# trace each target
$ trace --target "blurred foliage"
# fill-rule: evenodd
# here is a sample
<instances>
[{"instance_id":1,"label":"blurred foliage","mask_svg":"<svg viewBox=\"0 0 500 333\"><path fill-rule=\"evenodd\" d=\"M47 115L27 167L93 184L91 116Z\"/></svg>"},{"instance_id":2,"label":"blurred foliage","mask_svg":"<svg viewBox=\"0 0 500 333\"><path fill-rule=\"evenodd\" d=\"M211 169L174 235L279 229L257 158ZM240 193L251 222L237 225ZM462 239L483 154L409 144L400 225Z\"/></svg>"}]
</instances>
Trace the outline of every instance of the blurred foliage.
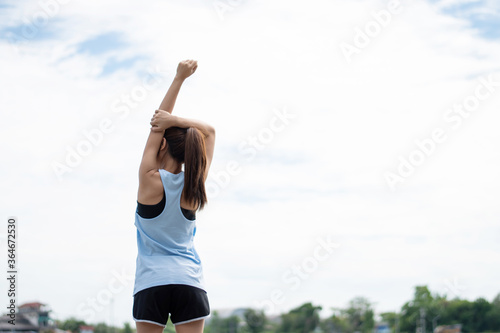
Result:
<instances>
[{"instance_id":1,"label":"blurred foliage","mask_svg":"<svg viewBox=\"0 0 500 333\"><path fill-rule=\"evenodd\" d=\"M115 327L109 326L106 323L102 322L92 326L94 326L94 333L118 333L118 332Z\"/></svg>"},{"instance_id":2,"label":"blurred foliage","mask_svg":"<svg viewBox=\"0 0 500 333\"><path fill-rule=\"evenodd\" d=\"M69 330L74 333L79 333L80 329L79 329L81 325L88 325L83 321L73 317L71 317L66 320L62 322L56 322L56 326L57 324L59 328L63 330Z\"/></svg>"},{"instance_id":3,"label":"blurred foliage","mask_svg":"<svg viewBox=\"0 0 500 333\"><path fill-rule=\"evenodd\" d=\"M433 324L442 325L462 324L462 333L487 332L500 331L500 294L496 296L492 303L489 302L483 298L479 298L472 302L468 300L464 300L457 297L450 300L447 296L438 294L432 295L427 286L416 286L413 300L405 303L401 309L400 320L400 332L415 332L421 309L425 314L425 328L426 332L432 332L433 328Z\"/></svg>"},{"instance_id":4,"label":"blurred foliage","mask_svg":"<svg viewBox=\"0 0 500 333\"><path fill-rule=\"evenodd\" d=\"M348 333L359 332L365 333L372 332L374 327L374 312L371 303L365 297L356 297L350 301L349 301L347 309L335 309L334 313L331 317L326 319L321 322L320 326L323 332L335 333L340 332L344 332Z\"/></svg>"},{"instance_id":5,"label":"blurred foliage","mask_svg":"<svg viewBox=\"0 0 500 333\"><path fill-rule=\"evenodd\" d=\"M318 312L323 308L319 306L314 306L310 303L305 303L299 307L291 310L290 312L281 316L281 325L279 328L279 332L294 333L305 333L312 332L320 322L319 314Z\"/></svg>"},{"instance_id":6,"label":"blurred foliage","mask_svg":"<svg viewBox=\"0 0 500 333\"><path fill-rule=\"evenodd\" d=\"M133 331L129 323L124 323L124 326L122 331L120 332L123 333L133 333Z\"/></svg>"},{"instance_id":7,"label":"blurred foliage","mask_svg":"<svg viewBox=\"0 0 500 333\"><path fill-rule=\"evenodd\" d=\"M234 315L226 318L220 318L217 311L214 311L212 314L208 325L205 326L204 332L209 333L234 333L243 332L242 328L241 321L239 317Z\"/></svg>"},{"instance_id":8,"label":"blurred foliage","mask_svg":"<svg viewBox=\"0 0 500 333\"><path fill-rule=\"evenodd\" d=\"M88 324L81 320L72 317L64 321L56 320L56 327L63 330L70 330L74 333L80 333L80 326L92 326L94 329L94 333L134 333L137 331L131 327L129 323L124 323L123 329L121 328L110 326L103 322L95 324Z\"/></svg>"},{"instance_id":9,"label":"blurred foliage","mask_svg":"<svg viewBox=\"0 0 500 333\"><path fill-rule=\"evenodd\" d=\"M371 332L374 327L374 312L372 308L371 303L365 298L361 297L357 297L349 302L349 306L347 310L342 311L347 318L349 324L347 332L360 332L364 333Z\"/></svg>"},{"instance_id":10,"label":"blurred foliage","mask_svg":"<svg viewBox=\"0 0 500 333\"><path fill-rule=\"evenodd\" d=\"M266 317L263 311L259 311L252 309L248 309L244 312L244 316L247 327L248 332L253 333L259 333L264 331L266 323Z\"/></svg>"},{"instance_id":11,"label":"blurred foliage","mask_svg":"<svg viewBox=\"0 0 500 333\"><path fill-rule=\"evenodd\" d=\"M171 321L172 320L168 320L168 321L165 327L163 332L168 333L175 333L176 331L175 332L175 327Z\"/></svg>"},{"instance_id":12,"label":"blurred foliage","mask_svg":"<svg viewBox=\"0 0 500 333\"><path fill-rule=\"evenodd\" d=\"M348 302L347 308L333 309L334 314L328 318L322 320L318 317L322 306L315 306L311 303L306 303L280 316L280 321L268 319L262 310L246 309L241 318L235 315L224 318L220 317L216 310L212 312L210 320L206 321L204 333L308 333L312 332L325 333L352 333L356 332L365 333L373 332L375 326L373 306L365 297L357 297ZM389 325L393 332L412 333L417 330L417 321L420 322L421 313L425 313L425 331L431 333L435 325L445 325L462 324L462 333L493 332L500 332L500 293L490 302L483 298L479 298L474 301L465 300L457 297L449 300L447 295L432 294L427 286L416 286L412 300L405 303L399 313L387 312L380 314L381 320ZM88 324L81 320L72 317L64 321L56 320L56 327L78 333L81 325L89 325L94 327L94 333L135 333L128 322L121 328L108 326L104 323ZM170 319L163 331L167 333L175 333L175 328Z\"/></svg>"},{"instance_id":13,"label":"blurred foliage","mask_svg":"<svg viewBox=\"0 0 500 333\"><path fill-rule=\"evenodd\" d=\"M396 324L398 319L398 314L394 312L386 312L380 314L382 321L387 323L390 327L395 327Z\"/></svg>"}]
</instances>

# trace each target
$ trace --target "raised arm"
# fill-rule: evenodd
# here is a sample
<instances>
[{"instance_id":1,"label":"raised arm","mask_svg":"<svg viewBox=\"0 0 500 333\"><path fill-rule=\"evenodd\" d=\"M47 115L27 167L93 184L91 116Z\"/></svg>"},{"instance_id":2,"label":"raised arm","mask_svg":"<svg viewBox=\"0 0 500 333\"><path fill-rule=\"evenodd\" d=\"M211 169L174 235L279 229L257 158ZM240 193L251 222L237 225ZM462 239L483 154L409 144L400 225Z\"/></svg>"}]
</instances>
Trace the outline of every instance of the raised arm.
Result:
<instances>
[{"instance_id":1,"label":"raised arm","mask_svg":"<svg viewBox=\"0 0 500 333\"><path fill-rule=\"evenodd\" d=\"M177 72L175 77L165 96L160 105L160 109L172 113L177 96L184 80L193 74L197 68L197 61L193 60L185 60L178 63ZM154 131L156 132L151 131L146 144L143 155L139 171L140 180L145 175L152 171L154 171L158 169L156 158L160 147L163 135L163 131Z\"/></svg>"},{"instance_id":2,"label":"raised arm","mask_svg":"<svg viewBox=\"0 0 500 333\"><path fill-rule=\"evenodd\" d=\"M178 64L176 76L174 77L173 81L161 103L159 109L172 113L177 97L184 80L195 72L197 68L197 61L193 60L184 60Z\"/></svg>"},{"instance_id":3,"label":"raised arm","mask_svg":"<svg viewBox=\"0 0 500 333\"><path fill-rule=\"evenodd\" d=\"M205 143L207 162L205 173L205 180L206 180L213 156L215 143L215 129L210 125L202 121L198 120L179 117L162 110L156 110L155 114L151 122L152 128L152 133L163 133L166 128L173 127L187 128L192 127L196 128L205 136Z\"/></svg>"},{"instance_id":4,"label":"raised arm","mask_svg":"<svg viewBox=\"0 0 500 333\"><path fill-rule=\"evenodd\" d=\"M162 193L162 187L161 180L157 175L159 166L157 160L157 155L160 148L163 137L164 131L155 131L151 130L145 146L139 170L139 182L138 201L145 204L157 203L156 192ZM178 93L183 82L187 78L195 72L197 67L197 62L193 60L185 60L178 63L177 72L175 77L165 96L160 105L161 108L171 113L173 110Z\"/></svg>"}]
</instances>

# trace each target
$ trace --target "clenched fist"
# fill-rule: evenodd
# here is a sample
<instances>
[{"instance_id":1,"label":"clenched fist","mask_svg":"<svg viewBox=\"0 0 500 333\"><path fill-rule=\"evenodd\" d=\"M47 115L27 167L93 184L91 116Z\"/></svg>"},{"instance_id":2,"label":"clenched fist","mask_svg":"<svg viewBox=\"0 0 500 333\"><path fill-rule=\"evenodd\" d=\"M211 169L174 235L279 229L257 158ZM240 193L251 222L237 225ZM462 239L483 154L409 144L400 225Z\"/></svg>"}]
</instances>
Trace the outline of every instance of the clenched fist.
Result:
<instances>
[{"instance_id":1,"label":"clenched fist","mask_svg":"<svg viewBox=\"0 0 500 333\"><path fill-rule=\"evenodd\" d=\"M196 71L197 67L197 61L193 60L186 60L182 61L178 64L176 77L177 77L184 80L185 79L190 76Z\"/></svg>"}]
</instances>

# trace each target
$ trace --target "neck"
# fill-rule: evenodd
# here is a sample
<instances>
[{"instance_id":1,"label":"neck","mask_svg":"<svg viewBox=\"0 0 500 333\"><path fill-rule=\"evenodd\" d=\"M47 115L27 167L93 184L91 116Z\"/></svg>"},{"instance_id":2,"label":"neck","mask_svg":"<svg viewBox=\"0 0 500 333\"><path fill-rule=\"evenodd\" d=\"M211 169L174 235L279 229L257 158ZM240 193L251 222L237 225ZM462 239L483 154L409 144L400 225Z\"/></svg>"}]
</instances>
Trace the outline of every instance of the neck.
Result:
<instances>
[{"instance_id":1,"label":"neck","mask_svg":"<svg viewBox=\"0 0 500 333\"><path fill-rule=\"evenodd\" d=\"M171 173L172 173L176 174L181 172L182 170L182 164L177 162L172 158L168 156L164 156L166 157L161 160L157 160L158 169L163 169Z\"/></svg>"}]
</instances>

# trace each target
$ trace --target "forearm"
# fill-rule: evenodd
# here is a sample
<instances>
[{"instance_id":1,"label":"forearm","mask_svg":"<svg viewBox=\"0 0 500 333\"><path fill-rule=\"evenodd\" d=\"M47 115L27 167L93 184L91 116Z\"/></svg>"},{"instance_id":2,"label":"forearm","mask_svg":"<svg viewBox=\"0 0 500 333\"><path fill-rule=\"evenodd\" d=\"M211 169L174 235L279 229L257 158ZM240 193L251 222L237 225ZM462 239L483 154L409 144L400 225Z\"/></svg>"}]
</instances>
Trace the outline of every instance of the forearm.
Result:
<instances>
[{"instance_id":1,"label":"forearm","mask_svg":"<svg viewBox=\"0 0 500 333\"><path fill-rule=\"evenodd\" d=\"M159 108L160 110L164 110L170 113L172 113L176 100L177 97L181 87L184 81L185 80L181 78L177 76L176 76L173 81L166 94L161 103Z\"/></svg>"},{"instance_id":2,"label":"forearm","mask_svg":"<svg viewBox=\"0 0 500 333\"><path fill-rule=\"evenodd\" d=\"M215 134L215 129L210 125L204 122L199 120L193 119L184 118L176 116L172 116L173 118L173 126L184 128L194 127L201 131L205 136L206 137L211 136Z\"/></svg>"}]
</instances>

